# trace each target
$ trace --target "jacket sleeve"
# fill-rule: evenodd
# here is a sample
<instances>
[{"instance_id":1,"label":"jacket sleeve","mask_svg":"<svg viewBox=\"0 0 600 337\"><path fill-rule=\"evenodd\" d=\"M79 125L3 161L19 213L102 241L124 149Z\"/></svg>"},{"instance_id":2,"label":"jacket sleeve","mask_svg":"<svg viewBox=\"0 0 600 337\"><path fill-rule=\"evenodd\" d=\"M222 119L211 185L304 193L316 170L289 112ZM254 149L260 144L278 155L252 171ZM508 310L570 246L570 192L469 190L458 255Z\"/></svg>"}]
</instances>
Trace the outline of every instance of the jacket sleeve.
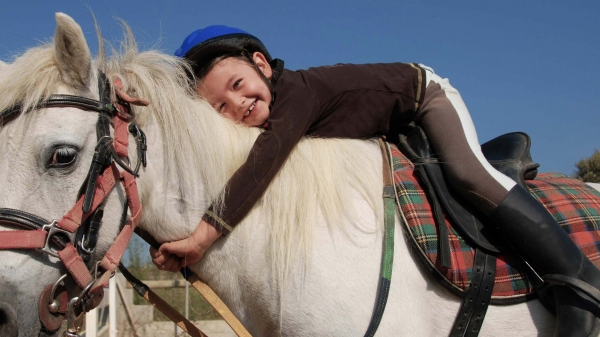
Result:
<instances>
[{"instance_id":1,"label":"jacket sleeve","mask_svg":"<svg viewBox=\"0 0 600 337\"><path fill-rule=\"evenodd\" d=\"M226 236L248 213L263 194L300 139L305 133L314 120L317 113L319 104L313 92L305 86L293 86L288 90L279 90L269 118L266 131L260 134L256 140L246 160L232 176L225 187L224 202L218 215L213 204L202 218L218 229Z\"/></svg>"}]
</instances>

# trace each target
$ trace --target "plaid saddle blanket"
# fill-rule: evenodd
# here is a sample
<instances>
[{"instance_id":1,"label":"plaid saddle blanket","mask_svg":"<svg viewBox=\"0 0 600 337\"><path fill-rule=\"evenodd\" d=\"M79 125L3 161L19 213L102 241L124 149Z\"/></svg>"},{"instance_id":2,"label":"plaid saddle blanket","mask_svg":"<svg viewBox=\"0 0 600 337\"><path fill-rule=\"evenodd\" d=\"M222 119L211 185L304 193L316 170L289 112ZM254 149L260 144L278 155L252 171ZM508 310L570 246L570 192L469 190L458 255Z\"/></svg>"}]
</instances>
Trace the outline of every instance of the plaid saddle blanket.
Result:
<instances>
[{"instance_id":1,"label":"plaid saddle blanket","mask_svg":"<svg viewBox=\"0 0 600 337\"><path fill-rule=\"evenodd\" d=\"M448 228L451 251L451 268L442 267L438 254L438 234L431 206L414 170L414 165L396 147L392 146L394 182L401 212L404 219L405 232L416 249L415 253L423 255L427 268L433 272L435 276L442 279L442 283L454 292L465 293L471 280L475 252L452 227L446 216L445 224ZM556 173L539 174L535 180L526 181L530 192L545 206L571 238L597 267L600 267L600 193L582 182ZM533 287L523 262L512 255L497 255L496 275L492 298L495 303L518 301L533 292Z\"/></svg>"}]
</instances>

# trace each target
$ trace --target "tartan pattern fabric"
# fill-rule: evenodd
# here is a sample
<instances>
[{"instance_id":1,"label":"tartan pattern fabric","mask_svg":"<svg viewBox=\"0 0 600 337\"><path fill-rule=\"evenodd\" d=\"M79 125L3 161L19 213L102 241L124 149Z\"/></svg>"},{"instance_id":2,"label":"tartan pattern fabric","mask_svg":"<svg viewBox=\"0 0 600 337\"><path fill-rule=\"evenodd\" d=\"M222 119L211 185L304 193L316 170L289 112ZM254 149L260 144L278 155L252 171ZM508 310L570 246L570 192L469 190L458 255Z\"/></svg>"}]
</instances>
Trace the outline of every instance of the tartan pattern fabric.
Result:
<instances>
[{"instance_id":1,"label":"tartan pattern fabric","mask_svg":"<svg viewBox=\"0 0 600 337\"><path fill-rule=\"evenodd\" d=\"M431 206L425 193L421 187L412 162L403 155L396 147L392 146L394 181L400 211L405 221L404 225L408 235L414 242L417 250L429 260L429 267L433 267L447 282L442 283L464 293L467 289L471 280L475 250L470 247L451 226L448 218L444 215L448 229L451 252L451 269L443 268L438 257L438 243L437 230ZM600 193L580 181L555 173L540 174L536 180L526 181L531 193L543 204L572 239L596 266L600 268ZM497 260L496 275L492 298L498 300L520 298L534 291L523 262L510 255L498 255Z\"/></svg>"}]
</instances>

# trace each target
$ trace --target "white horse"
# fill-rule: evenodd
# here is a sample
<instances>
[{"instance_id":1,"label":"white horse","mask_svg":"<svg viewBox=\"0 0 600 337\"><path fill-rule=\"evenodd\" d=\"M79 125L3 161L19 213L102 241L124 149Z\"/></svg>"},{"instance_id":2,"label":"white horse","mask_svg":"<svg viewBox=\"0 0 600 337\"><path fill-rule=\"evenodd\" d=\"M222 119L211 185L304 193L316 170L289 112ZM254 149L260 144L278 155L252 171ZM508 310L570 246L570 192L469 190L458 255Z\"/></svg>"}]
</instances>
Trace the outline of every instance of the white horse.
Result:
<instances>
[{"instance_id":1,"label":"white horse","mask_svg":"<svg viewBox=\"0 0 600 337\"><path fill-rule=\"evenodd\" d=\"M375 141L304 139L299 144L262 199L228 237L220 239L193 269L213 288L254 336L359 336L364 334L373 313L379 276L382 245L382 157ZM186 88L186 73L183 65L174 57L153 51L138 53L130 31L120 54L109 60L102 57L92 63L88 45L78 25L65 14L56 14L57 28L53 43L30 50L0 70L0 111L21 101L27 108L50 94L63 93L97 98L96 76L99 68L111 80L120 79L129 94L150 100L151 106L133 109L138 124L148 137L148 164L138 181L143 209L142 226L161 241L180 239L190 234L211 202L219 199L226 181L245 159L260 130L239 126L223 118ZM24 114L0 129L0 207L12 207L57 220L71 207L88 170L95 143L97 114L75 108L51 107ZM462 300L450 293L419 267L401 233L400 219L396 217L397 233L391 289L387 307L377 334L381 336L443 336L449 333ZM0 335L17 325L20 336L34 336L41 329L35 311L40 290L61 276L57 262L41 253L28 251L0 251L0 318ZM553 334L555 320L537 300L510 306L490 306L480 336L544 336ZM108 200L100 240L93 259L99 259L116 235L124 194L117 188Z\"/></svg>"}]
</instances>

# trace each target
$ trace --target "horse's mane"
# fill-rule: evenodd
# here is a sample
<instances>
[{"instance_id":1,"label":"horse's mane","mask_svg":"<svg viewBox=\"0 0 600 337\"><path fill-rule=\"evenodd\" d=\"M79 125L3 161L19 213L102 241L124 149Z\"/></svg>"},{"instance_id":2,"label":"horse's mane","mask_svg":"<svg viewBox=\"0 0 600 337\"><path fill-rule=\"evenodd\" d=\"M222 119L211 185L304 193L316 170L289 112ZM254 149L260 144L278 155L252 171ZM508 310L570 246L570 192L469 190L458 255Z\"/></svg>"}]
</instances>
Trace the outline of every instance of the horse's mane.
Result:
<instances>
[{"instance_id":1,"label":"horse's mane","mask_svg":"<svg viewBox=\"0 0 600 337\"><path fill-rule=\"evenodd\" d=\"M168 190L177 190L186 210L205 209L210 201L219 206L227 190L222 187L245 160L260 130L238 125L220 116L209 104L197 97L188 84L187 65L178 58L156 51L139 52L132 33L125 24L126 37L118 49L112 48L112 56L99 55L94 64L112 80L119 78L130 95L144 98L150 101L149 107L133 107L136 120L142 129L149 124L156 124L162 131ZM378 214L374 220L381 224L379 205L382 192L371 183L381 177L381 168L374 142L351 140L306 138L301 141L257 205L235 230L241 234L252 231L254 221L270 224L269 240L272 268L277 271L273 276L282 282L297 258L309 262L313 235L313 224L322 216L333 230L356 213L345 199L357 190ZM12 80L0 80L0 110L19 102L23 103L26 108L34 105L62 84L53 55L52 44L28 50L7 69L1 68L0 77ZM201 181L207 205L193 205L190 197ZM104 48L101 37L99 49L102 55Z\"/></svg>"},{"instance_id":2,"label":"horse's mane","mask_svg":"<svg viewBox=\"0 0 600 337\"><path fill-rule=\"evenodd\" d=\"M59 72L55 61L53 49L51 44L46 44L28 50L22 55L17 58L9 65L0 65L0 89L2 93L0 96L0 111L17 104L21 104L24 111L26 111L44 98L52 94L56 87L62 84Z\"/></svg>"}]
</instances>

